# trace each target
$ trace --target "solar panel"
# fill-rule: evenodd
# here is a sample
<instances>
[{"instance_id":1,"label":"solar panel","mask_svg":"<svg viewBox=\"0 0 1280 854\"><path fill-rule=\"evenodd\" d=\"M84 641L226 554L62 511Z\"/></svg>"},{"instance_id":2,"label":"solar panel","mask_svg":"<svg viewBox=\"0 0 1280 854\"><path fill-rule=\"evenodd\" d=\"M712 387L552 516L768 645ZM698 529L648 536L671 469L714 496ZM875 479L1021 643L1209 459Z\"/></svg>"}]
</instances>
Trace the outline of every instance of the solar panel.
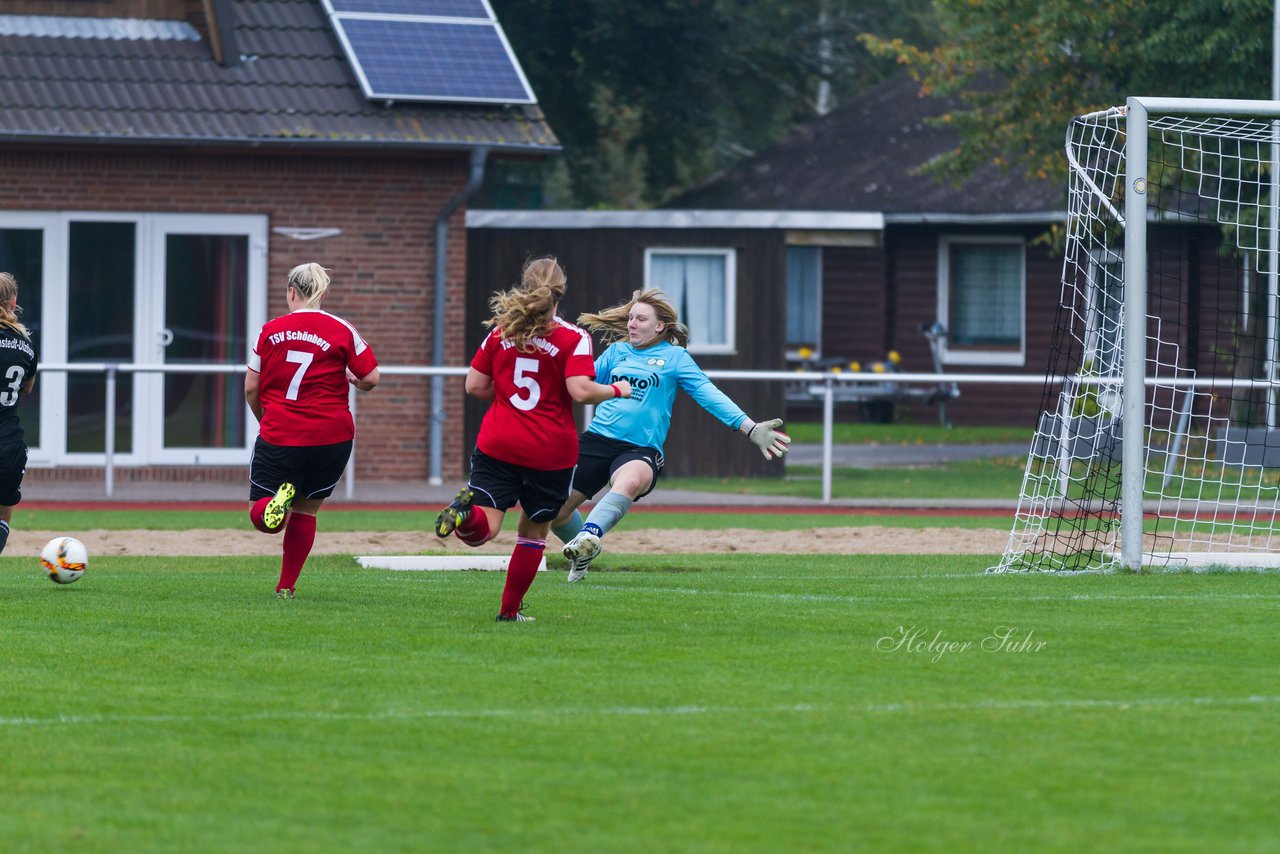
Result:
<instances>
[{"instance_id":1,"label":"solar panel","mask_svg":"<svg viewBox=\"0 0 1280 854\"><path fill-rule=\"evenodd\" d=\"M412 16L449 17L487 20L493 20L493 15L483 0L329 0L334 13L367 13Z\"/></svg>"},{"instance_id":2,"label":"solar panel","mask_svg":"<svg viewBox=\"0 0 1280 854\"><path fill-rule=\"evenodd\" d=\"M532 92L497 22L463 22L428 19L355 17L338 13L331 18L367 97L376 100L413 100L462 102L537 103Z\"/></svg>"}]
</instances>

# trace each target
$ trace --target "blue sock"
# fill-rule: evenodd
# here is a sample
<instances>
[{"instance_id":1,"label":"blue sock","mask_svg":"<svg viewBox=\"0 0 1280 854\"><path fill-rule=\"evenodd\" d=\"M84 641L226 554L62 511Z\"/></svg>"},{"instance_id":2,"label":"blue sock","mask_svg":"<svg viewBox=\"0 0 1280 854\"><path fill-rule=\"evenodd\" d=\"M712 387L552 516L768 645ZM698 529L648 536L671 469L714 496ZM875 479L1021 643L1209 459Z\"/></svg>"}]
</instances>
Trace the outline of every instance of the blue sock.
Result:
<instances>
[{"instance_id":1,"label":"blue sock","mask_svg":"<svg viewBox=\"0 0 1280 854\"><path fill-rule=\"evenodd\" d=\"M7 542L10 531L10 526L9 522L0 519L0 553L2 553Z\"/></svg>"},{"instance_id":2,"label":"blue sock","mask_svg":"<svg viewBox=\"0 0 1280 854\"><path fill-rule=\"evenodd\" d=\"M551 530L561 541L567 543L575 537L583 528L583 520L579 511L575 509L569 519L561 526L553 526Z\"/></svg>"},{"instance_id":3,"label":"blue sock","mask_svg":"<svg viewBox=\"0 0 1280 854\"><path fill-rule=\"evenodd\" d=\"M629 509L633 502L624 496L614 492L609 492L601 501L594 506L582 529L601 537L614 527L621 519Z\"/></svg>"}]
</instances>

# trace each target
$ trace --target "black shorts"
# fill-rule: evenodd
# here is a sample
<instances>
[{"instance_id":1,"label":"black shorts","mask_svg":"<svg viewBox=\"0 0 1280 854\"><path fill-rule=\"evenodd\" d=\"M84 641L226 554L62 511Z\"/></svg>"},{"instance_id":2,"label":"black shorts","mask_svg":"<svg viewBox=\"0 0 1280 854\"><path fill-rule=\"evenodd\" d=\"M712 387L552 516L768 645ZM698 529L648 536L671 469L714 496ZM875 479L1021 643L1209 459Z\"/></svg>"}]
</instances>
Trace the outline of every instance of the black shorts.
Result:
<instances>
[{"instance_id":1,"label":"black shorts","mask_svg":"<svg viewBox=\"0 0 1280 854\"><path fill-rule=\"evenodd\" d=\"M474 491L474 505L491 507L504 511L519 503L525 515L535 522L548 522L555 518L568 497L574 469L541 470L526 467L493 458L476 448L471 456L471 474L467 485Z\"/></svg>"},{"instance_id":2,"label":"black shorts","mask_svg":"<svg viewBox=\"0 0 1280 854\"><path fill-rule=\"evenodd\" d=\"M0 506L17 506L22 500L21 485L25 471L28 451L24 443L20 441L0 445Z\"/></svg>"},{"instance_id":3,"label":"black shorts","mask_svg":"<svg viewBox=\"0 0 1280 854\"><path fill-rule=\"evenodd\" d=\"M638 500L651 492L655 487L664 467L663 454L655 448L637 445L606 437L587 431L580 435L578 461L572 484L573 489L591 498L611 481L613 474L623 465L634 460L641 460L648 464L653 474L649 488L635 498Z\"/></svg>"},{"instance_id":4,"label":"black shorts","mask_svg":"<svg viewBox=\"0 0 1280 854\"><path fill-rule=\"evenodd\" d=\"M353 441L317 446L279 446L268 443L259 436L255 444L250 466L250 501L273 495L282 483L288 482L294 484L298 498L319 499L328 498L333 492L347 465L353 446Z\"/></svg>"}]
</instances>

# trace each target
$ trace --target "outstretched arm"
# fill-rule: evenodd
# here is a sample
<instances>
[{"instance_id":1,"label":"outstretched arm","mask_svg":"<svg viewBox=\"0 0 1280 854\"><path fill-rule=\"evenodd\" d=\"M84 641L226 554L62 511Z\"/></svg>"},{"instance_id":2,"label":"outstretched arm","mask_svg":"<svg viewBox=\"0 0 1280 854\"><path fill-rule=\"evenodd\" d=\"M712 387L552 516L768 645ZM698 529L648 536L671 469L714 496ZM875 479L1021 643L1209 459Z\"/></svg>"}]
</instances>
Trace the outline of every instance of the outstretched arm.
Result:
<instances>
[{"instance_id":1,"label":"outstretched arm","mask_svg":"<svg viewBox=\"0 0 1280 854\"><path fill-rule=\"evenodd\" d=\"M682 360L679 377L681 387L701 406L728 426L737 429L749 438L767 460L780 458L787 453L791 439L779 430L783 423L780 418L758 423L752 420L710 380L693 359L686 355Z\"/></svg>"}]
</instances>

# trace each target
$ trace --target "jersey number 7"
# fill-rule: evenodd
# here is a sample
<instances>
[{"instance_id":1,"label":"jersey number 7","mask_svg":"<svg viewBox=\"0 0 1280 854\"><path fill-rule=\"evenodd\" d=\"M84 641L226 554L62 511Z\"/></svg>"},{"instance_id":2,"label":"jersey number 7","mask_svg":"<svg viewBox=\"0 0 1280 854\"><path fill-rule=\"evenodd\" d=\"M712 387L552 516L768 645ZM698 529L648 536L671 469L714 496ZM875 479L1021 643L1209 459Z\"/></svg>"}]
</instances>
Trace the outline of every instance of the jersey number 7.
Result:
<instances>
[{"instance_id":1,"label":"jersey number 7","mask_svg":"<svg viewBox=\"0 0 1280 854\"><path fill-rule=\"evenodd\" d=\"M285 396L287 400L297 400L302 380L314 357L313 352L288 350L285 357L286 361L292 363L297 363L299 366L291 380Z\"/></svg>"}]
</instances>

